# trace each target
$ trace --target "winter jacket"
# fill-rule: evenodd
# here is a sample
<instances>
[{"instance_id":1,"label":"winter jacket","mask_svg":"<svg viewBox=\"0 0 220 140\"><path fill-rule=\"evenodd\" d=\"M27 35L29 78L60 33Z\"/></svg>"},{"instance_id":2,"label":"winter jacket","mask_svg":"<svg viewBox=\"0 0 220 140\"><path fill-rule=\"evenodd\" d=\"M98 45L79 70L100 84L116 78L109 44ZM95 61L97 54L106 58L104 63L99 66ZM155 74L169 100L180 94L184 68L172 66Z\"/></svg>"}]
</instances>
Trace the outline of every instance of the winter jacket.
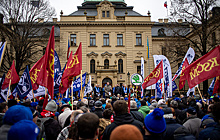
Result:
<instances>
[{"instance_id":1,"label":"winter jacket","mask_svg":"<svg viewBox=\"0 0 220 140\"><path fill-rule=\"evenodd\" d=\"M95 108L94 114L96 114L99 118L103 118L103 112L102 108Z\"/></svg>"},{"instance_id":2,"label":"winter jacket","mask_svg":"<svg viewBox=\"0 0 220 140\"><path fill-rule=\"evenodd\" d=\"M144 140L163 140L162 136L160 135L144 135Z\"/></svg>"},{"instance_id":3,"label":"winter jacket","mask_svg":"<svg viewBox=\"0 0 220 140\"><path fill-rule=\"evenodd\" d=\"M210 140L219 140L220 138L220 124L218 124L218 126L217 124L211 133L210 136Z\"/></svg>"},{"instance_id":4,"label":"winter jacket","mask_svg":"<svg viewBox=\"0 0 220 140\"><path fill-rule=\"evenodd\" d=\"M150 111L149 107L147 106L141 106L138 111L138 112L142 113L144 118L146 117L146 116Z\"/></svg>"},{"instance_id":5,"label":"winter jacket","mask_svg":"<svg viewBox=\"0 0 220 140\"><path fill-rule=\"evenodd\" d=\"M0 127L0 140L7 140L8 132L10 129L12 125L4 124Z\"/></svg>"},{"instance_id":6,"label":"winter jacket","mask_svg":"<svg viewBox=\"0 0 220 140\"><path fill-rule=\"evenodd\" d=\"M124 95L123 93L124 91L122 90L124 89L118 86L116 87L115 88L115 93L114 94L117 98L117 94L119 94L123 96Z\"/></svg>"},{"instance_id":7,"label":"winter jacket","mask_svg":"<svg viewBox=\"0 0 220 140\"><path fill-rule=\"evenodd\" d=\"M195 135L194 137L191 133L190 135L190 132L183 126L178 128L174 131L174 140L196 140Z\"/></svg>"},{"instance_id":8,"label":"winter jacket","mask_svg":"<svg viewBox=\"0 0 220 140\"><path fill-rule=\"evenodd\" d=\"M193 134L198 140L199 134L201 130L200 125L201 127L201 119L198 118L194 116L190 116L192 117L188 117L187 120L183 125L186 129L188 129L191 134Z\"/></svg>"},{"instance_id":9,"label":"winter jacket","mask_svg":"<svg viewBox=\"0 0 220 140\"><path fill-rule=\"evenodd\" d=\"M182 125L179 124L175 121L177 120L171 119L165 119L166 123L166 130L163 134L163 140L174 140L174 131L178 128L182 126Z\"/></svg>"},{"instance_id":10,"label":"winter jacket","mask_svg":"<svg viewBox=\"0 0 220 140\"><path fill-rule=\"evenodd\" d=\"M111 133L116 127L124 124L128 124L135 125L142 133L143 134L144 134L143 123L134 119L131 114L127 113L125 114L119 115L114 117L114 122L106 127L106 128L103 134L103 138L101 139L105 140L109 140L110 138Z\"/></svg>"},{"instance_id":11,"label":"winter jacket","mask_svg":"<svg viewBox=\"0 0 220 140\"><path fill-rule=\"evenodd\" d=\"M109 93L109 91L110 93L112 88L111 85L106 85L104 88L105 93L105 97L109 97L110 96Z\"/></svg>"},{"instance_id":12,"label":"winter jacket","mask_svg":"<svg viewBox=\"0 0 220 140\"><path fill-rule=\"evenodd\" d=\"M0 128L3 124L3 118L5 114L6 113L0 113Z\"/></svg>"},{"instance_id":13,"label":"winter jacket","mask_svg":"<svg viewBox=\"0 0 220 140\"><path fill-rule=\"evenodd\" d=\"M71 116L72 110L71 112L70 108L66 108L63 113L62 113L58 116L58 120L61 127L64 128L64 125L66 120L69 116L70 114Z\"/></svg>"},{"instance_id":14,"label":"winter jacket","mask_svg":"<svg viewBox=\"0 0 220 140\"><path fill-rule=\"evenodd\" d=\"M142 113L138 112L138 109L130 109L130 113L133 117L135 119L141 122L144 122L144 117Z\"/></svg>"},{"instance_id":15,"label":"winter jacket","mask_svg":"<svg viewBox=\"0 0 220 140\"><path fill-rule=\"evenodd\" d=\"M211 123L207 125L206 124L206 128L202 130L199 134L199 140L208 140L210 137L210 135L215 128L217 124L216 122L212 123Z\"/></svg>"}]
</instances>

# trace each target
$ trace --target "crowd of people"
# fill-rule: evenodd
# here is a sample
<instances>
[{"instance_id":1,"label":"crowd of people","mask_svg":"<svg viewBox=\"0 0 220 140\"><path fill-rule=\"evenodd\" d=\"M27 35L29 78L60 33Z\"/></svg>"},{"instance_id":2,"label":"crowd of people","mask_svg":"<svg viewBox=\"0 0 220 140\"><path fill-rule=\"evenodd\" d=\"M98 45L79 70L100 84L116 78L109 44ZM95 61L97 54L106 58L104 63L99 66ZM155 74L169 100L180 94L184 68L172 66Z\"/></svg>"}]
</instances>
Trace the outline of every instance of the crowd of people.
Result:
<instances>
[{"instance_id":1,"label":"crowd of people","mask_svg":"<svg viewBox=\"0 0 220 140\"><path fill-rule=\"evenodd\" d=\"M204 96L202 101L198 95L187 97L181 94L182 95L175 95L171 98L166 99L155 98L155 96L148 96L139 98L131 87L126 89L117 85L113 89L108 83L104 88L105 94L101 95L99 86L94 87L93 95L79 99L75 99L72 103L70 98L63 98L59 100L51 100L46 104L44 97L30 100L31 99L18 100L12 99L7 102L0 103L0 140L83 140L167 140L209 140L220 140L220 103L218 94L211 96ZM130 100L127 94L131 93ZM112 90L114 90L112 95Z\"/></svg>"}]
</instances>

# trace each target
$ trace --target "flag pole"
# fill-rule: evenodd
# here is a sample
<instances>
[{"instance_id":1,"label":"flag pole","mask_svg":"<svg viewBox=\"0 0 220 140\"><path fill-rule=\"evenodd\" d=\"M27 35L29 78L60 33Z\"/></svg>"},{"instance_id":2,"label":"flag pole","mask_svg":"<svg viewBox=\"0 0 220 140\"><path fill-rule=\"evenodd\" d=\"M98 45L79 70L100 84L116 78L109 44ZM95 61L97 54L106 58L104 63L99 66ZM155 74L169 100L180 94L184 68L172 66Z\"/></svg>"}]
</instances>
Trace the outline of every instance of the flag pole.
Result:
<instances>
[{"instance_id":1,"label":"flag pole","mask_svg":"<svg viewBox=\"0 0 220 140\"><path fill-rule=\"evenodd\" d=\"M71 105L73 111L73 82L72 80L71 89L71 95L72 107Z\"/></svg>"},{"instance_id":2,"label":"flag pole","mask_svg":"<svg viewBox=\"0 0 220 140\"><path fill-rule=\"evenodd\" d=\"M157 88L155 86L155 98L156 100L157 92Z\"/></svg>"},{"instance_id":3,"label":"flag pole","mask_svg":"<svg viewBox=\"0 0 220 140\"><path fill-rule=\"evenodd\" d=\"M32 90L33 99L35 100L33 89Z\"/></svg>"},{"instance_id":4,"label":"flag pole","mask_svg":"<svg viewBox=\"0 0 220 140\"><path fill-rule=\"evenodd\" d=\"M6 48L7 42L6 40L5 44L2 54L2 58L4 55L5 50ZM0 62L0 66L1 68L2 60L4 59L1 59Z\"/></svg>"},{"instance_id":5,"label":"flag pole","mask_svg":"<svg viewBox=\"0 0 220 140\"><path fill-rule=\"evenodd\" d=\"M45 86L45 98L46 100L47 89Z\"/></svg>"},{"instance_id":6,"label":"flag pole","mask_svg":"<svg viewBox=\"0 0 220 140\"><path fill-rule=\"evenodd\" d=\"M9 88L7 94L7 101L8 103L8 99L10 88L11 84L11 80L10 78L9 84Z\"/></svg>"},{"instance_id":7,"label":"flag pole","mask_svg":"<svg viewBox=\"0 0 220 140\"><path fill-rule=\"evenodd\" d=\"M80 92L81 96L80 94L81 101L83 98L82 85L83 85L82 82L82 69L81 72L80 76L81 82L81 88Z\"/></svg>"},{"instance_id":8,"label":"flag pole","mask_svg":"<svg viewBox=\"0 0 220 140\"><path fill-rule=\"evenodd\" d=\"M200 89L196 86L198 90L203 103L205 105L203 97L202 97Z\"/></svg>"},{"instance_id":9,"label":"flag pole","mask_svg":"<svg viewBox=\"0 0 220 140\"><path fill-rule=\"evenodd\" d=\"M162 84L163 88L164 98L165 101L165 95L164 82L164 76L163 79L163 86Z\"/></svg>"}]
</instances>

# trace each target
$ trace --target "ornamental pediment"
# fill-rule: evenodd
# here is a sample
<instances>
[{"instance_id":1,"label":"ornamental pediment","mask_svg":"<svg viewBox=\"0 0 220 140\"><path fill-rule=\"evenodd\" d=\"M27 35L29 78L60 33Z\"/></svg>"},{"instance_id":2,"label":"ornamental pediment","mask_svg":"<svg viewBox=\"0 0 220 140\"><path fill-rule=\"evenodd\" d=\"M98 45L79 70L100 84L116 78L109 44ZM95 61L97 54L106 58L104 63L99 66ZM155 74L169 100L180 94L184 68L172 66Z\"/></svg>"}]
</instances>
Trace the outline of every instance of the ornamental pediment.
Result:
<instances>
[{"instance_id":1,"label":"ornamental pediment","mask_svg":"<svg viewBox=\"0 0 220 140\"><path fill-rule=\"evenodd\" d=\"M110 56L108 57L112 56L112 53L110 53L107 51L103 53L102 52L101 56Z\"/></svg>"},{"instance_id":2,"label":"ornamental pediment","mask_svg":"<svg viewBox=\"0 0 220 140\"><path fill-rule=\"evenodd\" d=\"M92 52L87 54L88 57L97 57L98 55L98 54L92 51Z\"/></svg>"},{"instance_id":3,"label":"ornamental pediment","mask_svg":"<svg viewBox=\"0 0 220 140\"><path fill-rule=\"evenodd\" d=\"M115 54L115 56L121 58L126 56L126 53L124 53L121 51L119 51L119 52Z\"/></svg>"}]
</instances>

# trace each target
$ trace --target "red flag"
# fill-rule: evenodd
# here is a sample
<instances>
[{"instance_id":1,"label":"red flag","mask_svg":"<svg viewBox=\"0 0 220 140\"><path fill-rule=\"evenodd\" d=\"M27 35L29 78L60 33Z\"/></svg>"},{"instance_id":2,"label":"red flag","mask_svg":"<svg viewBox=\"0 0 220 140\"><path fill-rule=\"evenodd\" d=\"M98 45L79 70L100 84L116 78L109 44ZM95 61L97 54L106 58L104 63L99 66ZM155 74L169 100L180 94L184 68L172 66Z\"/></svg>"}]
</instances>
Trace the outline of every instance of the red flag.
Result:
<instances>
[{"instance_id":1,"label":"red flag","mask_svg":"<svg viewBox=\"0 0 220 140\"><path fill-rule=\"evenodd\" d=\"M36 61L38 62L36 63L35 64L31 69L29 73L30 73L30 77L32 85L33 90L37 90L39 87L39 86L36 82L36 81L38 77L38 75L41 70L44 63L44 55L40 60Z\"/></svg>"},{"instance_id":2,"label":"red flag","mask_svg":"<svg viewBox=\"0 0 220 140\"><path fill-rule=\"evenodd\" d=\"M220 70L220 46L218 46L211 51L190 65L184 70L182 72L184 76L184 78L186 78L188 82L189 88L193 88L196 85L206 80L214 77L219 76Z\"/></svg>"},{"instance_id":3,"label":"red flag","mask_svg":"<svg viewBox=\"0 0 220 140\"><path fill-rule=\"evenodd\" d=\"M19 82L19 77L17 73L15 67L15 63L13 59L13 62L8 72L2 85L2 89L4 89L8 87L10 82L11 79L11 85Z\"/></svg>"},{"instance_id":4,"label":"red flag","mask_svg":"<svg viewBox=\"0 0 220 140\"><path fill-rule=\"evenodd\" d=\"M165 7L167 8L167 1L165 1L164 6Z\"/></svg>"},{"instance_id":5,"label":"red flag","mask_svg":"<svg viewBox=\"0 0 220 140\"><path fill-rule=\"evenodd\" d=\"M156 67L150 74L151 75L148 75L144 80L144 84L143 82L142 86L144 90L145 88L154 84L157 83L158 80L162 78L163 78L163 60L161 60L161 61Z\"/></svg>"},{"instance_id":6,"label":"red flag","mask_svg":"<svg viewBox=\"0 0 220 140\"><path fill-rule=\"evenodd\" d=\"M213 94L218 93L220 93L220 76L217 76L216 79L213 91Z\"/></svg>"},{"instance_id":7,"label":"red flag","mask_svg":"<svg viewBox=\"0 0 220 140\"><path fill-rule=\"evenodd\" d=\"M185 84L185 80L186 80L184 77L184 75L181 71L179 85L179 89L182 89L183 88ZM188 67L189 65L187 58L186 58L184 62L182 67L182 71L187 68L185 67Z\"/></svg>"},{"instance_id":8,"label":"red flag","mask_svg":"<svg viewBox=\"0 0 220 140\"><path fill-rule=\"evenodd\" d=\"M130 113L130 100L131 96L130 98L131 94L132 93L129 93L128 104L128 113Z\"/></svg>"},{"instance_id":9,"label":"red flag","mask_svg":"<svg viewBox=\"0 0 220 140\"><path fill-rule=\"evenodd\" d=\"M51 99L53 99L54 89L54 48L55 44L54 37L54 26L52 26L52 30L51 31L49 40L47 45L43 63L44 63L41 70L38 74L37 80L36 83L47 88L49 93L51 97Z\"/></svg>"},{"instance_id":10,"label":"red flag","mask_svg":"<svg viewBox=\"0 0 220 140\"><path fill-rule=\"evenodd\" d=\"M61 83L59 88L59 92L62 93L63 93L70 87L73 77L74 77L80 74L82 69L82 47L81 42L74 56L72 58L72 51L71 53L68 60L67 64L62 77L61 79Z\"/></svg>"}]
</instances>

